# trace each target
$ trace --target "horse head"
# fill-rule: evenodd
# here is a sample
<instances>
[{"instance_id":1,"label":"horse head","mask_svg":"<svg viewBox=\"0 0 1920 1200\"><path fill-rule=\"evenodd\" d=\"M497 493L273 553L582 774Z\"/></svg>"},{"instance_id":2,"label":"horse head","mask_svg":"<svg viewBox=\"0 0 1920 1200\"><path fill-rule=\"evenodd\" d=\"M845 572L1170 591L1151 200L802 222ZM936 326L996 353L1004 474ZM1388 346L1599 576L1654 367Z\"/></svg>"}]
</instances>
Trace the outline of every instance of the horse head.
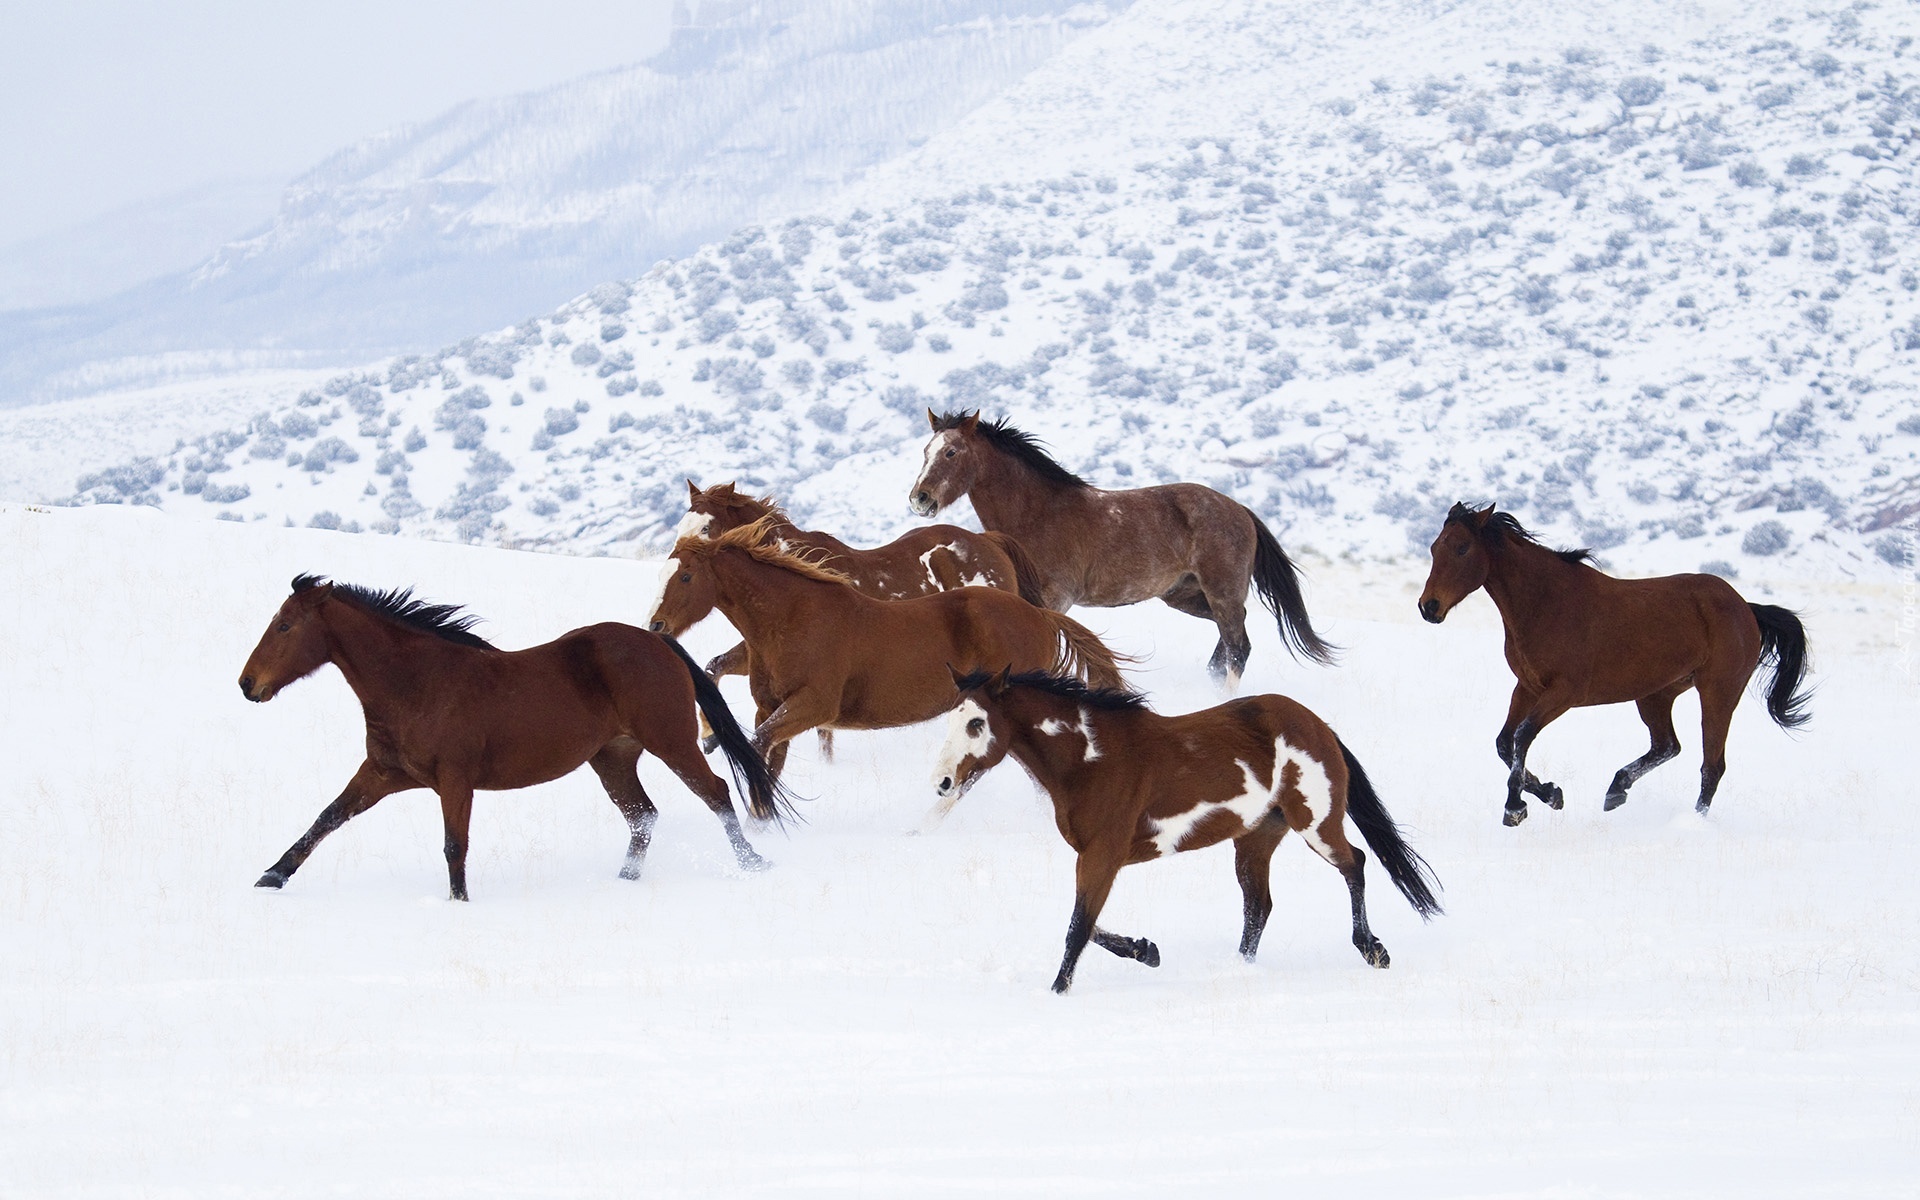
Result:
<instances>
[{"instance_id":1,"label":"horse head","mask_svg":"<svg viewBox=\"0 0 1920 1200\"><path fill-rule=\"evenodd\" d=\"M711 545L704 536L687 536L678 541L662 572L662 588L659 600L647 626L650 631L678 637L709 614L717 604L717 590L711 562Z\"/></svg>"},{"instance_id":2,"label":"horse head","mask_svg":"<svg viewBox=\"0 0 1920 1200\"><path fill-rule=\"evenodd\" d=\"M999 763L1006 755L1010 744L1008 719L997 702L1009 691L1010 667L983 681L978 674L967 675L948 665L960 697L949 715L948 735L937 760L933 778L937 795L943 800L962 796L982 774Z\"/></svg>"},{"instance_id":3,"label":"horse head","mask_svg":"<svg viewBox=\"0 0 1920 1200\"><path fill-rule=\"evenodd\" d=\"M300 575L292 583L293 592L280 607L243 667L239 682L242 693L250 701L264 703L289 684L310 674L332 659L319 610L332 596L333 585L312 575Z\"/></svg>"},{"instance_id":4,"label":"horse head","mask_svg":"<svg viewBox=\"0 0 1920 1200\"><path fill-rule=\"evenodd\" d=\"M1430 573L1418 603L1421 616L1430 623L1440 623L1456 605L1485 584L1489 570L1489 557L1484 536L1489 519L1494 515L1494 505L1474 511L1461 503L1454 503L1440 532L1430 547L1432 562Z\"/></svg>"},{"instance_id":5,"label":"horse head","mask_svg":"<svg viewBox=\"0 0 1920 1200\"><path fill-rule=\"evenodd\" d=\"M952 503L971 489L978 475L979 465L974 435L978 424L978 412L942 417L929 410L927 414L933 434L925 448L923 468L910 491L909 502L911 510L918 516L931 516Z\"/></svg>"}]
</instances>

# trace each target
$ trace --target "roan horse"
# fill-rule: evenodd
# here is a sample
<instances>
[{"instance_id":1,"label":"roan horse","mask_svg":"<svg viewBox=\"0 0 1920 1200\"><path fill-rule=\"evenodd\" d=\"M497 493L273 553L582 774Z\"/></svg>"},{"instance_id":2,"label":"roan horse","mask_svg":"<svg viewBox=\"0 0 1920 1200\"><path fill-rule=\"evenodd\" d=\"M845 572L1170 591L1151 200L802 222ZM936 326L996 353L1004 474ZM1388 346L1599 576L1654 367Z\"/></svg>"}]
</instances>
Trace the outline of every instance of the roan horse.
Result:
<instances>
[{"instance_id":1,"label":"roan horse","mask_svg":"<svg viewBox=\"0 0 1920 1200\"><path fill-rule=\"evenodd\" d=\"M1321 663L1331 662L1334 648L1320 638L1309 621L1294 564L1254 512L1212 489L1191 482L1120 491L1099 490L1056 463L1032 436L1001 421L982 421L975 412L942 416L928 411L933 435L926 448L923 468L909 495L913 512L928 517L967 494L984 528L1011 534L1041 570L1043 605L1063 612L1076 604L1107 608L1158 598L1178 611L1215 622L1220 634L1209 668L1230 689L1236 686L1252 647L1244 626L1249 581L1276 615L1283 644L1296 654Z\"/></svg>"},{"instance_id":2,"label":"roan horse","mask_svg":"<svg viewBox=\"0 0 1920 1200\"><path fill-rule=\"evenodd\" d=\"M1711 574L1687 574L1641 579L1615 579L1592 567L1586 550L1552 550L1538 543L1511 514L1454 504L1431 548L1432 568L1418 605L1423 619L1438 624L1460 602L1483 585L1500 612L1505 629L1505 657L1517 680L1495 750L1510 770L1503 823L1517 826L1529 815L1523 790L1557 810L1564 806L1561 788L1539 780L1526 768L1527 751L1540 731L1571 708L1634 701L1651 736L1650 750L1615 774L1602 806L1609 811L1623 805L1634 781L1680 752L1670 710L1677 696L1694 687L1699 693L1704 745L1697 812L1707 813L1725 769L1725 743L1732 715L1757 666L1774 667L1766 708L1776 723L1790 730L1805 724L1808 695L1800 690L1807 667L1807 637L1798 616L1783 607L1746 603L1727 581Z\"/></svg>"},{"instance_id":3,"label":"roan horse","mask_svg":"<svg viewBox=\"0 0 1920 1200\"><path fill-rule=\"evenodd\" d=\"M720 817L741 867L758 870L768 865L745 840L725 783L710 770L696 743L695 704L710 719L756 818L779 819L788 801L713 684L676 642L627 625L598 623L526 650L502 652L470 631L477 618L452 606L415 601L410 591L376 591L301 574L247 661L238 683L248 701L265 702L330 661L338 666L364 708L368 754L344 790L256 884L280 889L326 836L388 795L424 786L441 797L451 897L467 901L465 862L474 791L518 789L558 778L588 762L629 824L631 839L621 878L638 879L657 812L635 773L641 754L650 749Z\"/></svg>"},{"instance_id":4,"label":"roan horse","mask_svg":"<svg viewBox=\"0 0 1920 1200\"><path fill-rule=\"evenodd\" d=\"M777 777L783 766L788 740L813 728L881 729L928 721L947 711L955 700L947 664L970 669L989 663L1086 675L1102 686L1121 685L1116 658L1091 631L1062 614L1037 607L1006 591L971 586L911 599L882 601L863 595L840 574L778 545L770 518L711 538L686 537L677 541L650 629L677 636L718 607L750 646L750 688L758 710L753 740Z\"/></svg>"},{"instance_id":5,"label":"roan horse","mask_svg":"<svg viewBox=\"0 0 1920 1200\"><path fill-rule=\"evenodd\" d=\"M889 600L922 596L966 586L982 586L1017 592L1032 604L1041 602L1036 570L1019 544L1007 535L995 532L977 533L952 524L918 528L879 548L856 550L828 533L800 530L770 497L752 497L729 483L702 489L689 480L689 511L677 530L681 536L715 536L769 517L774 538L815 563L842 573L854 588L876 599ZM748 674L748 650L744 641L708 662L706 669L711 678ZM823 757L831 758L831 730L819 730Z\"/></svg>"},{"instance_id":6,"label":"roan horse","mask_svg":"<svg viewBox=\"0 0 1920 1200\"><path fill-rule=\"evenodd\" d=\"M1354 756L1323 721L1293 700L1275 695L1252 696L1179 717L1156 715L1132 692L1090 689L1076 680L1045 674L953 673L959 696L934 776L937 794L948 807L983 773L1010 754L1048 791L1061 835L1076 852L1076 896L1054 992L1067 991L1086 943L1158 967L1159 949L1149 940L1122 937L1097 928L1099 916L1120 867L1232 839L1245 914L1239 952L1252 962L1272 907L1268 871L1273 850L1290 829L1345 877L1351 898L1353 942L1370 965L1385 969L1391 960L1369 927L1364 904L1364 854L1347 840L1342 819L1349 814L1391 878L1424 919L1440 911L1430 870L1403 839Z\"/></svg>"}]
</instances>

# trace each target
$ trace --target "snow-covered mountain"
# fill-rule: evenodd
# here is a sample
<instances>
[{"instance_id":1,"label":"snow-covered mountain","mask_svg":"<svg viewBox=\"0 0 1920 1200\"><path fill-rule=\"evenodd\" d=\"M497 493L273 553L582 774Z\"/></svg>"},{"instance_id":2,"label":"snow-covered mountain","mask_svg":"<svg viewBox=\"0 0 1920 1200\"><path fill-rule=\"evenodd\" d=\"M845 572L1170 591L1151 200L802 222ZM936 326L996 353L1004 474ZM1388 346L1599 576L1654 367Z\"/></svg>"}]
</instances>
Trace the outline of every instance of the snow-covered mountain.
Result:
<instances>
[{"instance_id":1,"label":"snow-covered mountain","mask_svg":"<svg viewBox=\"0 0 1920 1200\"><path fill-rule=\"evenodd\" d=\"M929 405L1002 411L1051 442L1068 466L1109 487L1198 478L1246 500L1296 544L1325 554L1398 555L1426 539L1452 499L1494 498L1555 538L1603 548L1617 562L1676 569L1789 554L1847 573L1907 567L1920 493L1919 101L1902 12L1866 7L1812 14L1789 6L1701 11L1632 4L1520 26L1511 40L1552 52L1489 55L1488 29L1509 17L1501 4L1261 7L1221 0L1162 0L1136 6L842 204L740 232L504 331L337 377L287 408L79 481L77 499L591 552L664 542L683 507L683 478L739 481L780 494L801 518L868 540L899 529Z\"/></svg>"},{"instance_id":2,"label":"snow-covered mountain","mask_svg":"<svg viewBox=\"0 0 1920 1200\"><path fill-rule=\"evenodd\" d=\"M653 60L536 93L467 103L426 124L404 127L344 150L289 185L271 226L225 247L192 270L165 276L98 305L0 316L0 404L228 367L236 357L274 367L362 361L369 356L432 346L557 303L596 280L628 276L756 219L821 204L866 170L946 128L1131 0L757 0L744 4L707 4Z\"/></svg>"}]
</instances>

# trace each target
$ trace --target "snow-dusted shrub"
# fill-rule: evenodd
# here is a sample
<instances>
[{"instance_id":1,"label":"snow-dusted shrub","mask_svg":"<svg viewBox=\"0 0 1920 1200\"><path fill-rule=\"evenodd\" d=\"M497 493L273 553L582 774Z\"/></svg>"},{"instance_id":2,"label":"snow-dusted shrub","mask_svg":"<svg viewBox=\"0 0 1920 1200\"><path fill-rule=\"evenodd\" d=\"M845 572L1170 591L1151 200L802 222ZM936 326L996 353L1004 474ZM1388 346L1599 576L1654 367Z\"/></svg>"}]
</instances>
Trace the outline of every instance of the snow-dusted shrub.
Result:
<instances>
[{"instance_id":1,"label":"snow-dusted shrub","mask_svg":"<svg viewBox=\"0 0 1920 1200\"><path fill-rule=\"evenodd\" d=\"M403 450L408 453L414 453L426 448L428 440L418 426L414 426L410 430L403 443Z\"/></svg>"},{"instance_id":2,"label":"snow-dusted shrub","mask_svg":"<svg viewBox=\"0 0 1920 1200\"><path fill-rule=\"evenodd\" d=\"M764 374L758 364L732 356L716 359L701 359L691 379L697 382L712 382L715 390L725 395L746 396L759 391L765 384Z\"/></svg>"},{"instance_id":3,"label":"snow-dusted shrub","mask_svg":"<svg viewBox=\"0 0 1920 1200\"><path fill-rule=\"evenodd\" d=\"M1642 75L1625 77L1615 88L1615 93L1625 106L1636 107L1654 103L1664 94L1664 85L1659 79Z\"/></svg>"},{"instance_id":4,"label":"snow-dusted shrub","mask_svg":"<svg viewBox=\"0 0 1920 1200\"><path fill-rule=\"evenodd\" d=\"M226 504L237 503L250 497L250 488L247 484L223 485L209 483L200 491L201 498L209 503Z\"/></svg>"},{"instance_id":5,"label":"snow-dusted shrub","mask_svg":"<svg viewBox=\"0 0 1920 1200\"><path fill-rule=\"evenodd\" d=\"M641 380L638 387L638 394L644 397L658 397L664 395L664 387L655 379Z\"/></svg>"},{"instance_id":6,"label":"snow-dusted shrub","mask_svg":"<svg viewBox=\"0 0 1920 1200\"><path fill-rule=\"evenodd\" d=\"M1561 298L1552 285L1552 278L1531 274L1525 281L1516 287L1514 295L1531 315L1541 315L1559 303Z\"/></svg>"},{"instance_id":7,"label":"snow-dusted shrub","mask_svg":"<svg viewBox=\"0 0 1920 1200\"><path fill-rule=\"evenodd\" d=\"M615 433L622 429L636 427L638 422L631 412L621 411L611 415L609 419L609 433Z\"/></svg>"},{"instance_id":8,"label":"snow-dusted shrub","mask_svg":"<svg viewBox=\"0 0 1920 1200\"><path fill-rule=\"evenodd\" d=\"M811 385L815 375L815 370L813 364L802 359L793 359L781 365L781 374L783 379L792 386L803 389Z\"/></svg>"},{"instance_id":9,"label":"snow-dusted shrub","mask_svg":"<svg viewBox=\"0 0 1920 1200\"><path fill-rule=\"evenodd\" d=\"M1767 172L1754 160L1744 160L1729 167L1729 179L1740 187L1755 187L1764 186L1768 180Z\"/></svg>"},{"instance_id":10,"label":"snow-dusted shrub","mask_svg":"<svg viewBox=\"0 0 1920 1200\"><path fill-rule=\"evenodd\" d=\"M1761 88L1753 97L1753 103L1764 111L1782 106L1791 102L1794 95L1793 87L1785 84L1777 84Z\"/></svg>"},{"instance_id":11,"label":"snow-dusted shrub","mask_svg":"<svg viewBox=\"0 0 1920 1200\"><path fill-rule=\"evenodd\" d=\"M339 514L329 510L323 510L314 514L306 524L310 528L329 530L342 530L343 522Z\"/></svg>"},{"instance_id":12,"label":"snow-dusted shrub","mask_svg":"<svg viewBox=\"0 0 1920 1200\"><path fill-rule=\"evenodd\" d=\"M548 408L544 414L543 430L550 436L558 436L573 432L579 427L578 417L571 409L561 408Z\"/></svg>"},{"instance_id":13,"label":"snow-dusted shrub","mask_svg":"<svg viewBox=\"0 0 1920 1200\"><path fill-rule=\"evenodd\" d=\"M962 293L961 303L964 307L977 311L994 311L1006 308L1009 302L1009 295L998 279L984 278L968 286Z\"/></svg>"},{"instance_id":14,"label":"snow-dusted shrub","mask_svg":"<svg viewBox=\"0 0 1920 1200\"><path fill-rule=\"evenodd\" d=\"M476 415L468 414L454 419L451 423L441 426L453 434L453 448L458 449L474 449L480 447L488 428L486 422Z\"/></svg>"},{"instance_id":15,"label":"snow-dusted shrub","mask_svg":"<svg viewBox=\"0 0 1920 1200\"><path fill-rule=\"evenodd\" d=\"M549 497L542 496L533 498L525 507L536 516L546 517L554 515L560 511L560 503Z\"/></svg>"},{"instance_id":16,"label":"snow-dusted shrub","mask_svg":"<svg viewBox=\"0 0 1920 1200\"><path fill-rule=\"evenodd\" d=\"M610 316L617 316L626 313L630 306L631 290L627 284L618 282L608 282L595 287L588 294L590 300L601 312Z\"/></svg>"},{"instance_id":17,"label":"snow-dusted shrub","mask_svg":"<svg viewBox=\"0 0 1920 1200\"><path fill-rule=\"evenodd\" d=\"M1873 543L1874 553L1883 561L1892 566L1900 568L1908 567L1914 563L1915 557L1912 539L1905 535L1894 532L1882 536Z\"/></svg>"},{"instance_id":18,"label":"snow-dusted shrub","mask_svg":"<svg viewBox=\"0 0 1920 1200\"><path fill-rule=\"evenodd\" d=\"M396 470L404 471L407 461L404 455L397 451L389 449L381 452L375 461L375 470L378 475L390 475Z\"/></svg>"},{"instance_id":19,"label":"snow-dusted shrub","mask_svg":"<svg viewBox=\"0 0 1920 1200\"><path fill-rule=\"evenodd\" d=\"M513 378L515 365L520 353L518 345L495 343L470 343L460 349L471 373L505 380Z\"/></svg>"},{"instance_id":20,"label":"snow-dusted shrub","mask_svg":"<svg viewBox=\"0 0 1920 1200\"><path fill-rule=\"evenodd\" d=\"M823 430L836 433L844 431L846 423L846 415L843 409L823 402L815 404L806 410L806 417Z\"/></svg>"},{"instance_id":21,"label":"snow-dusted shrub","mask_svg":"<svg viewBox=\"0 0 1920 1200\"><path fill-rule=\"evenodd\" d=\"M633 370L635 363L632 351L623 349L607 357L596 369L596 376L606 379L620 372Z\"/></svg>"},{"instance_id":22,"label":"snow-dusted shrub","mask_svg":"<svg viewBox=\"0 0 1920 1200\"><path fill-rule=\"evenodd\" d=\"M1824 162L1816 156L1805 154L1795 154L1789 160L1785 168L1787 174L1803 178L1816 176L1824 172Z\"/></svg>"},{"instance_id":23,"label":"snow-dusted shrub","mask_svg":"<svg viewBox=\"0 0 1920 1200\"><path fill-rule=\"evenodd\" d=\"M733 313L718 309L710 309L701 315L697 324L700 341L707 343L711 343L735 331L738 326L738 320Z\"/></svg>"},{"instance_id":24,"label":"snow-dusted shrub","mask_svg":"<svg viewBox=\"0 0 1920 1200\"><path fill-rule=\"evenodd\" d=\"M777 345L771 338L765 335L760 335L749 345L753 352L758 358L764 359L772 356L777 351Z\"/></svg>"},{"instance_id":25,"label":"snow-dusted shrub","mask_svg":"<svg viewBox=\"0 0 1920 1200\"><path fill-rule=\"evenodd\" d=\"M315 436L318 432L318 423L306 413L296 410L287 413L278 424L278 430L284 437L297 440Z\"/></svg>"},{"instance_id":26,"label":"snow-dusted shrub","mask_svg":"<svg viewBox=\"0 0 1920 1200\"><path fill-rule=\"evenodd\" d=\"M632 374L617 374L607 379L606 390L609 397L614 398L634 392L639 386L638 382Z\"/></svg>"},{"instance_id":27,"label":"snow-dusted shrub","mask_svg":"<svg viewBox=\"0 0 1920 1200\"><path fill-rule=\"evenodd\" d=\"M583 367L590 366L600 361L602 357L602 352L598 345L590 342L582 342L571 352L570 359L574 365Z\"/></svg>"},{"instance_id":28,"label":"snow-dusted shrub","mask_svg":"<svg viewBox=\"0 0 1920 1200\"><path fill-rule=\"evenodd\" d=\"M1711 560L1702 563L1700 567L1700 573L1715 575L1730 580L1738 579L1738 571L1732 564L1724 560Z\"/></svg>"},{"instance_id":29,"label":"snow-dusted shrub","mask_svg":"<svg viewBox=\"0 0 1920 1200\"><path fill-rule=\"evenodd\" d=\"M921 274L936 273L946 269L950 261L949 255L933 245L921 244L908 247L897 252L894 257L894 265L906 273Z\"/></svg>"},{"instance_id":30,"label":"snow-dusted shrub","mask_svg":"<svg viewBox=\"0 0 1920 1200\"><path fill-rule=\"evenodd\" d=\"M945 353L951 351L951 341L943 334L930 334L927 338L927 345L929 350L935 353Z\"/></svg>"},{"instance_id":31,"label":"snow-dusted shrub","mask_svg":"<svg viewBox=\"0 0 1920 1200\"><path fill-rule=\"evenodd\" d=\"M257 459L272 459L280 457L286 450L286 443L274 429L271 421L267 421L261 426L257 426L260 431L249 451L250 457Z\"/></svg>"},{"instance_id":32,"label":"snow-dusted shrub","mask_svg":"<svg viewBox=\"0 0 1920 1200\"><path fill-rule=\"evenodd\" d=\"M1784 524L1775 520L1764 520L1751 527L1743 538L1741 548L1744 553L1758 557L1772 556L1787 548L1791 540L1790 533Z\"/></svg>"},{"instance_id":33,"label":"snow-dusted shrub","mask_svg":"<svg viewBox=\"0 0 1920 1200\"><path fill-rule=\"evenodd\" d=\"M625 325L616 321L609 321L602 324L599 335L602 342L609 342L618 340L626 336L627 330Z\"/></svg>"},{"instance_id":34,"label":"snow-dusted shrub","mask_svg":"<svg viewBox=\"0 0 1920 1200\"><path fill-rule=\"evenodd\" d=\"M878 348L885 352L898 354L907 352L913 348L916 338L914 331L906 324L888 323L879 326L875 333L875 341Z\"/></svg>"},{"instance_id":35,"label":"snow-dusted shrub","mask_svg":"<svg viewBox=\"0 0 1920 1200\"><path fill-rule=\"evenodd\" d=\"M864 370L864 365L861 361L836 359L827 361L824 365L823 374L826 382L833 383L858 373Z\"/></svg>"},{"instance_id":36,"label":"snow-dusted shrub","mask_svg":"<svg viewBox=\"0 0 1920 1200\"><path fill-rule=\"evenodd\" d=\"M349 444L339 437L329 437L317 441L308 451L301 463L305 470L315 473L326 470L331 463L350 463L358 461L359 455Z\"/></svg>"}]
</instances>

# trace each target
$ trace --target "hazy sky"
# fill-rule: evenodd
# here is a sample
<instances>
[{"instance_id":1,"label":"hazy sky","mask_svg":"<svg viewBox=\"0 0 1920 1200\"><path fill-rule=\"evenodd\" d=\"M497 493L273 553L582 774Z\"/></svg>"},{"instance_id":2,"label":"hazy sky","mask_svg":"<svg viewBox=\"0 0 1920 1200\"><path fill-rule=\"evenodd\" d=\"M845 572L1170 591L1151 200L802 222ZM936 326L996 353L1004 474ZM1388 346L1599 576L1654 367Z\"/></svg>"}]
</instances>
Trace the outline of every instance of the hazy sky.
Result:
<instances>
[{"instance_id":1,"label":"hazy sky","mask_svg":"<svg viewBox=\"0 0 1920 1200\"><path fill-rule=\"evenodd\" d=\"M331 0L319 4L171 0L167 3L61 0L9 6L0 61L0 245L56 231L102 213L220 180L289 178L338 148L393 125L430 117L463 99L538 88L647 57L665 43L671 0L546 0L538 5L491 0Z\"/></svg>"}]
</instances>

